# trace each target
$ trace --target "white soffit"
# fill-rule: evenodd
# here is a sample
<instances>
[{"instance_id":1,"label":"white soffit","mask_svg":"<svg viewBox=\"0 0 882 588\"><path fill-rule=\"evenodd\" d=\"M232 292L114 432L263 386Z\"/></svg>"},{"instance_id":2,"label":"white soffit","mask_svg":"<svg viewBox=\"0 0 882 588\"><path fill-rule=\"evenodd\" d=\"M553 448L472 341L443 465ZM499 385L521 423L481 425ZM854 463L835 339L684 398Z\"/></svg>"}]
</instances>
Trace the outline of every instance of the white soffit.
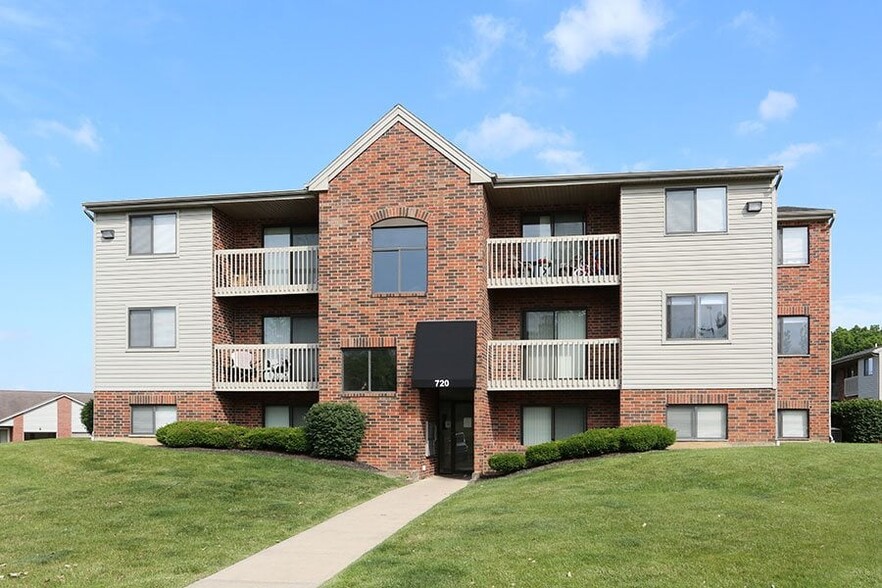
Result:
<instances>
[{"instance_id":1,"label":"white soffit","mask_svg":"<svg viewBox=\"0 0 882 588\"><path fill-rule=\"evenodd\" d=\"M491 183L494 175L487 170L409 111L399 104L395 106L363 134L306 185L308 191L327 191L331 180L360 155L374 142L398 122L402 124L464 171L470 174L470 183Z\"/></svg>"}]
</instances>

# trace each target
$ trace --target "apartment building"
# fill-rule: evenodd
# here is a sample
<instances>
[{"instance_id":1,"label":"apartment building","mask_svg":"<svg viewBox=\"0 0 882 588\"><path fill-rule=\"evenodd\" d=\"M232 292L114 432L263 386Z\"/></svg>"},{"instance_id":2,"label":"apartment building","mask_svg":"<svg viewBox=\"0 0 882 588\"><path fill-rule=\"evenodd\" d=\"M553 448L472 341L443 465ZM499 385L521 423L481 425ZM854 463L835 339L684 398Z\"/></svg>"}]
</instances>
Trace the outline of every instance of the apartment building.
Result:
<instances>
[{"instance_id":1,"label":"apartment building","mask_svg":"<svg viewBox=\"0 0 882 588\"><path fill-rule=\"evenodd\" d=\"M780 166L533 177L498 177L399 105L394 107L300 190L85 203L94 224L95 304L95 436L146 435L172 420L212 419L252 426L298 425L309 406L318 401L356 402L370 421L360 459L380 468L415 475L486 470L489 455L567 436L589 428L667 422L683 440L770 443L781 437L826 440L829 434L829 236L833 211L776 207Z\"/></svg>"}]
</instances>

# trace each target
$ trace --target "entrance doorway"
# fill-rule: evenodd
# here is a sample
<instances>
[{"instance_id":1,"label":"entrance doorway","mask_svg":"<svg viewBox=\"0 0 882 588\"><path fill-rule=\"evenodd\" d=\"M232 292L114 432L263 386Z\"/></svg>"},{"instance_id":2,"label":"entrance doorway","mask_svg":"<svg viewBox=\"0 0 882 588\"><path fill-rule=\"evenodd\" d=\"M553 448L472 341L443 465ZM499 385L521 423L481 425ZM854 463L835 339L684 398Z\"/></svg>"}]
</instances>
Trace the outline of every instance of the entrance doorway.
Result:
<instances>
[{"instance_id":1,"label":"entrance doorway","mask_svg":"<svg viewBox=\"0 0 882 588\"><path fill-rule=\"evenodd\" d=\"M474 471L474 405L472 400L439 399L438 450L439 474L466 474Z\"/></svg>"}]
</instances>

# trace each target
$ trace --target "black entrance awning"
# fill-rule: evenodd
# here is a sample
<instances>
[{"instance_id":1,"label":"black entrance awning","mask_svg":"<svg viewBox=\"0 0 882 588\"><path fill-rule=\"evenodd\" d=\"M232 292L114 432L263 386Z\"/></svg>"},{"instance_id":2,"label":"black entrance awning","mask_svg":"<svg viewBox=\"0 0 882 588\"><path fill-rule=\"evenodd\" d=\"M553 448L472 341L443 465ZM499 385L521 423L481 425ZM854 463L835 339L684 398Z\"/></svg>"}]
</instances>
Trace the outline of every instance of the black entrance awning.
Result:
<instances>
[{"instance_id":1,"label":"black entrance awning","mask_svg":"<svg viewBox=\"0 0 882 588\"><path fill-rule=\"evenodd\" d=\"M412 381L415 388L474 388L476 373L476 337L477 325L476 321L438 321L434 322L417 322Z\"/></svg>"}]
</instances>

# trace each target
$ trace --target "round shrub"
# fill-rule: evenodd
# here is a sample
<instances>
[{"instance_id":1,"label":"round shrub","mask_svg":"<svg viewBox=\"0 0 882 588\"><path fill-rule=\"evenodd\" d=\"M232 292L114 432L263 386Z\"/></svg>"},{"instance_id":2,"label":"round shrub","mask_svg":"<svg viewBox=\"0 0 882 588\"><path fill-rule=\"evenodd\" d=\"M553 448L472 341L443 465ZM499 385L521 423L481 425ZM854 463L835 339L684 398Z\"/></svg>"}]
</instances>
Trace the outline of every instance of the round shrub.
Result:
<instances>
[{"instance_id":1,"label":"round shrub","mask_svg":"<svg viewBox=\"0 0 882 588\"><path fill-rule=\"evenodd\" d=\"M550 463L561 460L562 458L558 442L553 441L531 446L527 449L525 457L527 467L534 467Z\"/></svg>"},{"instance_id":2,"label":"round shrub","mask_svg":"<svg viewBox=\"0 0 882 588\"><path fill-rule=\"evenodd\" d=\"M324 458L353 460L357 455L364 437L366 422L366 418L363 412L354 404L329 402L314 404L306 414L306 437L313 456Z\"/></svg>"},{"instance_id":3,"label":"round shrub","mask_svg":"<svg viewBox=\"0 0 882 588\"><path fill-rule=\"evenodd\" d=\"M859 443L875 443L882 442L882 400L864 399L855 399L832 403L831 413L833 426L842 429L843 441Z\"/></svg>"},{"instance_id":4,"label":"round shrub","mask_svg":"<svg viewBox=\"0 0 882 588\"><path fill-rule=\"evenodd\" d=\"M524 469L526 466L526 459L523 453L509 452L495 454L490 457L488 462L491 469L502 474L507 474Z\"/></svg>"},{"instance_id":5,"label":"round shrub","mask_svg":"<svg viewBox=\"0 0 882 588\"><path fill-rule=\"evenodd\" d=\"M94 402L91 398L83 406L80 413L80 419L89 434L93 433L94 413Z\"/></svg>"},{"instance_id":6,"label":"round shrub","mask_svg":"<svg viewBox=\"0 0 882 588\"><path fill-rule=\"evenodd\" d=\"M663 426L657 425L638 425L621 429L620 450L628 452L643 452L655 449L664 449L675 441L676 435L674 431Z\"/></svg>"},{"instance_id":7,"label":"round shrub","mask_svg":"<svg viewBox=\"0 0 882 588\"><path fill-rule=\"evenodd\" d=\"M289 428L261 428L249 429L245 434L242 440L242 447L248 449L275 451L296 454L304 454L308 452L308 447L305 429L299 427Z\"/></svg>"},{"instance_id":8,"label":"round shrub","mask_svg":"<svg viewBox=\"0 0 882 588\"><path fill-rule=\"evenodd\" d=\"M559 442L559 447L562 458L571 459L602 455L619 451L621 433L622 429L615 429L605 428L603 429L591 429L583 433L575 435Z\"/></svg>"}]
</instances>

